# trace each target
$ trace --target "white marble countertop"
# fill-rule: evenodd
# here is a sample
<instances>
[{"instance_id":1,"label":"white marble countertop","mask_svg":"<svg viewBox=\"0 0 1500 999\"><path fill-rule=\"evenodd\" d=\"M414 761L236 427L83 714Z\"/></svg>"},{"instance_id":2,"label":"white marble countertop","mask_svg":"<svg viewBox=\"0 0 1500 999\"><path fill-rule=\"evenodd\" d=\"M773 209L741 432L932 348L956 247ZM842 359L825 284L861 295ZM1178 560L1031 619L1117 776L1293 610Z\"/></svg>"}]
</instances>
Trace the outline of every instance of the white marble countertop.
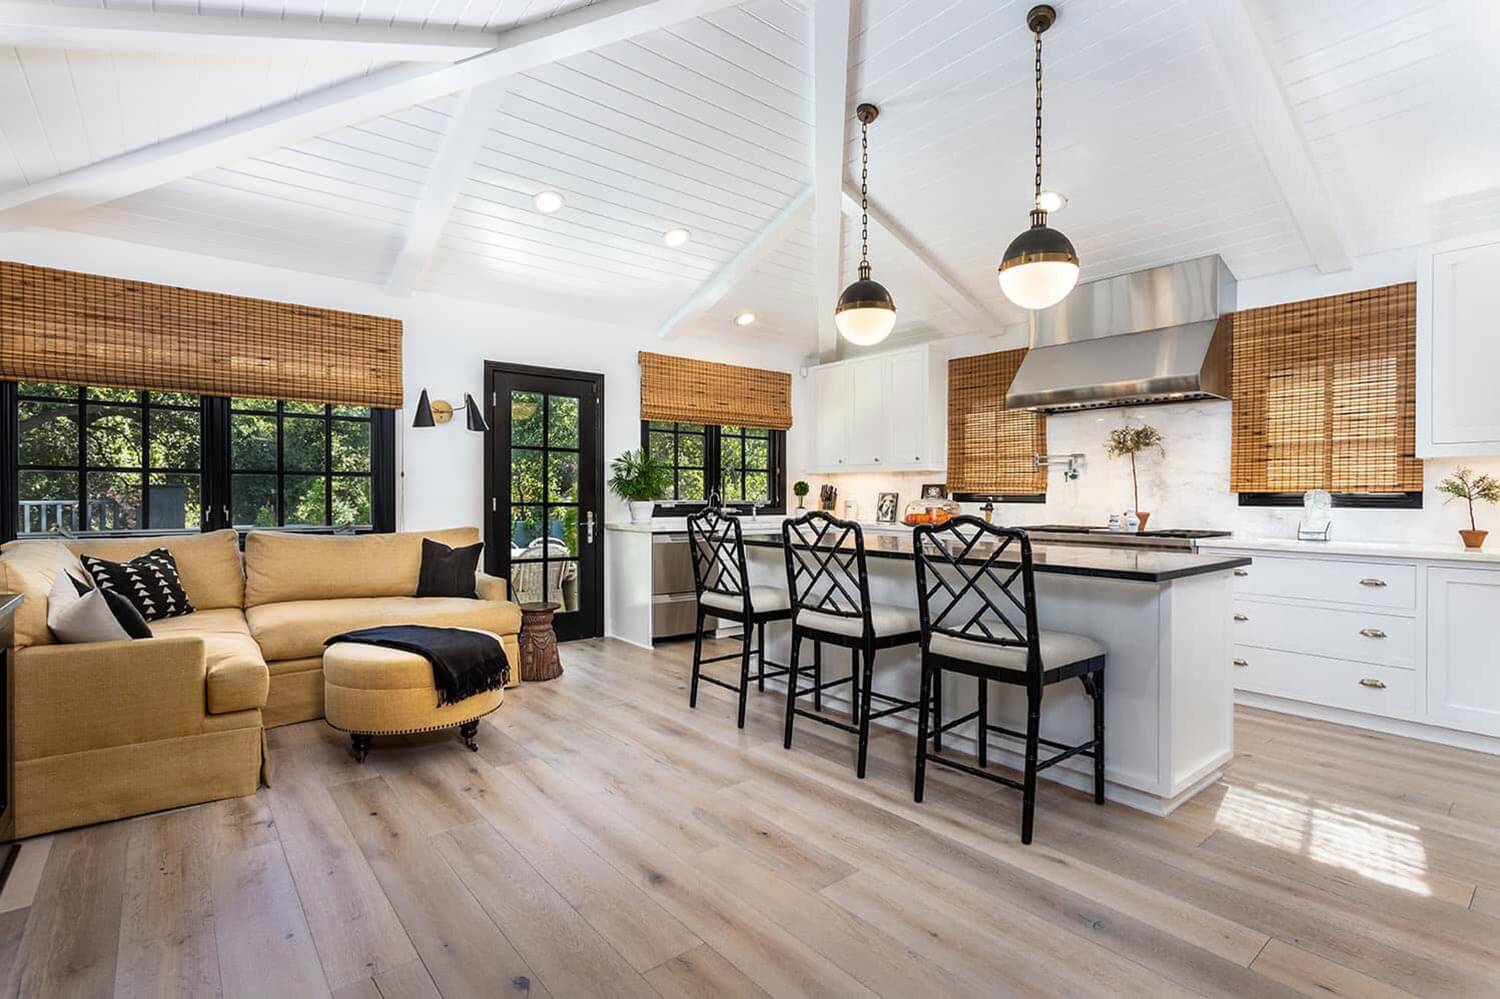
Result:
<instances>
[{"instance_id":1,"label":"white marble countertop","mask_svg":"<svg viewBox=\"0 0 1500 999\"><path fill-rule=\"evenodd\" d=\"M1241 550L1304 555L1340 555L1500 564L1500 534L1496 540L1479 551L1467 550L1456 537L1451 543L1437 542L1399 542L1336 540L1327 542L1305 541L1283 538L1258 539L1238 537L1200 541L1200 550Z\"/></svg>"}]
</instances>

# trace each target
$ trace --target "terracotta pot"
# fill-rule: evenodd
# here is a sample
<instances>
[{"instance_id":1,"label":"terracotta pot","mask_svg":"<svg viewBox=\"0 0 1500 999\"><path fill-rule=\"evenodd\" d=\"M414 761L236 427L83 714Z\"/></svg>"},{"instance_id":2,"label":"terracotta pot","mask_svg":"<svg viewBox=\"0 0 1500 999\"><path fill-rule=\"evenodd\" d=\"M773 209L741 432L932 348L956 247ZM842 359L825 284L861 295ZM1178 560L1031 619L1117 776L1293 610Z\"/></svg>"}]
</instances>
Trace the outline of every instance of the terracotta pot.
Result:
<instances>
[{"instance_id":1,"label":"terracotta pot","mask_svg":"<svg viewBox=\"0 0 1500 999\"><path fill-rule=\"evenodd\" d=\"M1139 519L1139 526L1138 530L1142 531L1146 530L1148 520L1151 514L1148 512L1137 511L1136 513Z\"/></svg>"},{"instance_id":2,"label":"terracotta pot","mask_svg":"<svg viewBox=\"0 0 1500 999\"><path fill-rule=\"evenodd\" d=\"M1467 549L1474 550L1478 550L1482 549L1487 536L1488 532L1484 530L1460 530L1460 534Z\"/></svg>"}]
</instances>

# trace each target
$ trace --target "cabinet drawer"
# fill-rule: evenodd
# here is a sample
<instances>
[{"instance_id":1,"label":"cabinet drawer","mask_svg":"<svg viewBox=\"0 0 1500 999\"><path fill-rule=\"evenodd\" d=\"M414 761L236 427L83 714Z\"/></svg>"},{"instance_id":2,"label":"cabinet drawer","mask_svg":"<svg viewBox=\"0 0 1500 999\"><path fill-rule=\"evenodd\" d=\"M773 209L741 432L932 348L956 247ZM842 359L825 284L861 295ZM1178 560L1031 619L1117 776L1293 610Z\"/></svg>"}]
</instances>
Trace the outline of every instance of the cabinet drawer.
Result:
<instances>
[{"instance_id":1,"label":"cabinet drawer","mask_svg":"<svg viewBox=\"0 0 1500 999\"><path fill-rule=\"evenodd\" d=\"M1235 595L1275 597L1332 602L1395 610L1414 611L1416 604L1416 565L1255 555L1253 565L1235 570Z\"/></svg>"},{"instance_id":2,"label":"cabinet drawer","mask_svg":"<svg viewBox=\"0 0 1500 999\"><path fill-rule=\"evenodd\" d=\"M1278 604L1238 598L1234 606L1233 640L1238 645L1303 653L1330 658L1369 662L1409 669L1417 665L1417 626L1414 618L1361 610L1332 610L1304 605Z\"/></svg>"},{"instance_id":3,"label":"cabinet drawer","mask_svg":"<svg viewBox=\"0 0 1500 999\"><path fill-rule=\"evenodd\" d=\"M1237 645L1234 649L1234 686L1238 689L1384 716L1410 718L1417 713L1417 674L1410 670Z\"/></svg>"}]
</instances>

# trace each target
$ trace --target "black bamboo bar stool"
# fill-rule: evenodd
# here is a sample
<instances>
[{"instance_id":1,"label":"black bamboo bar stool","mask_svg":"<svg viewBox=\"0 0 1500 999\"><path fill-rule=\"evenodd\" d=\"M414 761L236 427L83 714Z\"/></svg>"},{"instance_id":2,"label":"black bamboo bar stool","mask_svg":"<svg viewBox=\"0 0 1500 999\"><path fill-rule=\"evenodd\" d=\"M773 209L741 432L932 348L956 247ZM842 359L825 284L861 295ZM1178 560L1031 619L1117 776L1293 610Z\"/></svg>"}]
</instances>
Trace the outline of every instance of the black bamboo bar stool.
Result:
<instances>
[{"instance_id":1,"label":"black bamboo bar stool","mask_svg":"<svg viewBox=\"0 0 1500 999\"><path fill-rule=\"evenodd\" d=\"M786 707L784 747L791 749L795 716L800 716L858 735L857 778L865 777L870 721L917 707L915 703L872 690L873 662L878 650L918 643L920 630L917 611L894 605L871 603L862 530L857 522L840 520L820 510L783 523L783 537L792 615L792 641ZM824 683L821 673L821 645L825 643L851 649L851 677ZM851 684L851 714L848 723L821 712L821 691L847 683ZM814 685L809 688L800 688L799 647L805 638L814 641ZM811 693L814 697L814 710L798 707L797 700ZM872 700L890 705L872 712Z\"/></svg>"},{"instance_id":2,"label":"black bamboo bar stool","mask_svg":"<svg viewBox=\"0 0 1500 999\"><path fill-rule=\"evenodd\" d=\"M750 679L751 635L756 632L757 683L764 692L766 679L788 674L785 667L774 663L768 672L765 656L765 631L767 622L789 620L791 613L786 592L776 586L750 585L739 521L712 507L687 518L697 600L694 654L690 688L690 708L696 708L699 679L738 693L738 728L744 728ZM708 615L742 624L740 652L706 659L702 659L703 629ZM740 676L738 686L702 673L701 666L736 658L740 659Z\"/></svg>"},{"instance_id":3,"label":"black bamboo bar stool","mask_svg":"<svg viewBox=\"0 0 1500 999\"><path fill-rule=\"evenodd\" d=\"M962 516L940 526L918 526L913 535L923 656L914 798L923 801L926 763L933 762L1023 791L1021 841L1031 843L1038 772L1079 754L1094 759L1094 801L1104 803L1104 686L1105 648L1091 637L1039 629L1031 542L1024 531L994 526L972 516ZM1073 747L1042 737L1039 730L1043 691L1047 686L1078 678L1093 701L1093 739ZM926 702L932 690L941 684L943 671L954 671L977 679L977 711L944 723L938 718L930 728ZM990 681L1025 687L1027 698L1027 728L1024 733L988 723L987 685ZM1024 740L1024 776L1020 783L987 769L989 733ZM977 720L977 768L941 754L940 733ZM1061 751L1046 760L1039 760L1039 746ZM936 743L928 750L929 735Z\"/></svg>"}]
</instances>

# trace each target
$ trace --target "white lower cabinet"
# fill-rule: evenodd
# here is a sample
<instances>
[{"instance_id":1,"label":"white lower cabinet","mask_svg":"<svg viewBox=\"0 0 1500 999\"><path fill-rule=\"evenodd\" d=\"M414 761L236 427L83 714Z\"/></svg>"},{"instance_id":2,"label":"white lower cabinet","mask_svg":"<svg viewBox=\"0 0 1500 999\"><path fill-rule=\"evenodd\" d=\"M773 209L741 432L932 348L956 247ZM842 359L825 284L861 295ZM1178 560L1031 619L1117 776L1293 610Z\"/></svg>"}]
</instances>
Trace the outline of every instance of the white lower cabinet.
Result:
<instances>
[{"instance_id":1,"label":"white lower cabinet","mask_svg":"<svg viewBox=\"0 0 1500 999\"><path fill-rule=\"evenodd\" d=\"M1427 712L1433 720L1477 732L1500 736L1500 571L1447 568L1433 568L1428 570L1427 657Z\"/></svg>"},{"instance_id":2,"label":"white lower cabinet","mask_svg":"<svg viewBox=\"0 0 1500 999\"><path fill-rule=\"evenodd\" d=\"M1251 703L1331 717L1339 721L1500 752L1500 678L1500 562L1477 561L1459 566L1433 558L1387 559L1290 554L1280 547L1266 552L1248 547L1234 550L1255 560L1251 566L1236 571L1233 607L1233 672L1236 687Z\"/></svg>"}]
</instances>

